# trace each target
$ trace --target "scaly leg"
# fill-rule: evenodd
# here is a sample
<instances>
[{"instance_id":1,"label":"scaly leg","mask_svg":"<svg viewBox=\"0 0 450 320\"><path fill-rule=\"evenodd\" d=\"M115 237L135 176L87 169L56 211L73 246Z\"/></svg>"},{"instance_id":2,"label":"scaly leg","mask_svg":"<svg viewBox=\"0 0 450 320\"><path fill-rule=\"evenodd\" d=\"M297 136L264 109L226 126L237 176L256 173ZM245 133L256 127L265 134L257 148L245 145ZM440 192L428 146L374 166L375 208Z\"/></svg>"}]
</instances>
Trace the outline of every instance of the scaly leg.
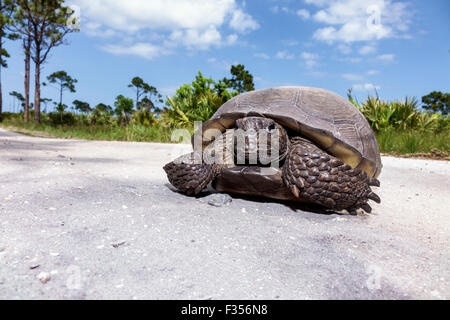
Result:
<instances>
[{"instance_id":1,"label":"scaly leg","mask_svg":"<svg viewBox=\"0 0 450 320\"><path fill-rule=\"evenodd\" d=\"M182 193L189 195L197 195L216 177L220 170L216 164L195 163L195 158L200 156L194 152L184 155L167 164L163 167L171 184Z\"/></svg>"},{"instance_id":2,"label":"scaly leg","mask_svg":"<svg viewBox=\"0 0 450 320\"><path fill-rule=\"evenodd\" d=\"M370 199L378 203L380 202L380 198L371 190L370 186L379 186L379 181L374 178L369 178L367 174L358 168L352 168L338 159L328 154L306 140L302 139L296 139L292 144L283 168L283 178L287 186L296 197L301 196L307 198L316 203L331 209L338 210L345 209L353 215L359 207L369 213L373 210L367 202Z\"/></svg>"}]
</instances>

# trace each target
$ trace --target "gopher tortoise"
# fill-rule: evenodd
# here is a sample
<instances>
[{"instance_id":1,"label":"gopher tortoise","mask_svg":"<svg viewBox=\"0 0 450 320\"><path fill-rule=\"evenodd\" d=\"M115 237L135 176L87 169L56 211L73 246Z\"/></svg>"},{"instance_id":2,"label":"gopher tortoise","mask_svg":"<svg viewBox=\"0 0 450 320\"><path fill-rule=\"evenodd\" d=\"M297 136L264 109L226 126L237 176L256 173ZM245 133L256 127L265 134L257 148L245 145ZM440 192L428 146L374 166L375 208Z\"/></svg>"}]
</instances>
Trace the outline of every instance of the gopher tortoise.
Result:
<instances>
[{"instance_id":1,"label":"gopher tortoise","mask_svg":"<svg viewBox=\"0 0 450 320\"><path fill-rule=\"evenodd\" d=\"M381 199L371 190L371 186L380 186L378 178L382 167L379 149L375 136L368 122L355 106L337 94L318 88L289 86L264 89L243 93L231 99L221 106L213 116L193 135L194 152L182 156L164 166L169 180L180 192L189 195L198 195L211 181L213 187L220 192L262 196L271 198L317 204L333 210L345 210L354 215L359 208L370 213L372 209L368 203L369 199L379 203Z\"/></svg>"}]
</instances>

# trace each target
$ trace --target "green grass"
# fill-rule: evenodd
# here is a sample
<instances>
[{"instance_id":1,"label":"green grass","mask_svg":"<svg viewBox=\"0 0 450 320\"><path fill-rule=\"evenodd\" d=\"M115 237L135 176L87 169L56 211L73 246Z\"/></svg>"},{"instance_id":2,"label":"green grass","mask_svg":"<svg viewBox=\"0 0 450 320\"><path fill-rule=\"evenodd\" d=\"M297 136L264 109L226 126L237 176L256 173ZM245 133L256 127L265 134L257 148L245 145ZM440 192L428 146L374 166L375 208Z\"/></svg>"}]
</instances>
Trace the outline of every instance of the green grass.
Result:
<instances>
[{"instance_id":1,"label":"green grass","mask_svg":"<svg viewBox=\"0 0 450 320\"><path fill-rule=\"evenodd\" d=\"M148 126L133 124L127 126L109 125L86 125L82 124L68 125L35 124L32 122L25 124L22 119L15 117L6 117L0 126L18 132L30 135L60 138L77 138L89 140L127 141L150 142L171 142L172 129L160 125Z\"/></svg>"},{"instance_id":2,"label":"green grass","mask_svg":"<svg viewBox=\"0 0 450 320\"><path fill-rule=\"evenodd\" d=\"M402 154L429 153L436 149L447 153L450 151L450 132L447 131L438 133L430 131L408 130L402 130L391 128L385 128L376 133L377 140L379 144L381 153Z\"/></svg>"},{"instance_id":3,"label":"green grass","mask_svg":"<svg viewBox=\"0 0 450 320\"><path fill-rule=\"evenodd\" d=\"M31 122L26 125L19 115L9 114L5 114L4 120L0 125L11 130L31 135L61 138L77 138L89 140L104 140L127 141L150 142L171 142L171 136L174 129L157 124L153 126L147 126L135 124L130 124L124 127L116 124L100 125L75 124L73 125L53 125L46 123L42 123L37 125ZM405 129L387 127L379 130L375 133L382 153L396 154L401 155L419 153L430 153L437 149L447 155L450 151L450 131L446 130L439 132L431 130ZM192 135L192 128L190 132Z\"/></svg>"}]
</instances>

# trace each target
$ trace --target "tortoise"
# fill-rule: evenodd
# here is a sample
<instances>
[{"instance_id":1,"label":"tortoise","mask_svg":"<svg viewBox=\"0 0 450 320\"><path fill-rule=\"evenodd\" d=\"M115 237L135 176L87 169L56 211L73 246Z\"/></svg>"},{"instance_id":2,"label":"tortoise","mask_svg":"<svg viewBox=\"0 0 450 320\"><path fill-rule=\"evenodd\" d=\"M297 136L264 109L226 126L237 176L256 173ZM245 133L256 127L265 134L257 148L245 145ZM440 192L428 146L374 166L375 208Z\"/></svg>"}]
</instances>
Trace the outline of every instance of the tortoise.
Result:
<instances>
[{"instance_id":1,"label":"tortoise","mask_svg":"<svg viewBox=\"0 0 450 320\"><path fill-rule=\"evenodd\" d=\"M164 166L165 171L171 184L186 195L198 195L211 182L216 191L223 192L262 196L271 198L317 204L332 210L346 210L353 215L360 208L369 213L373 210L368 203L369 199L380 204L380 199L370 188L374 186L380 187L378 178L382 168L379 148L375 136L367 120L354 105L339 95L319 88L292 86L263 89L247 92L234 97L223 104L192 138L193 144L196 139L201 142L200 148L194 148L194 152L182 156ZM264 153L269 157L264 163L260 158ZM266 135L266 143L261 143Z\"/></svg>"}]
</instances>

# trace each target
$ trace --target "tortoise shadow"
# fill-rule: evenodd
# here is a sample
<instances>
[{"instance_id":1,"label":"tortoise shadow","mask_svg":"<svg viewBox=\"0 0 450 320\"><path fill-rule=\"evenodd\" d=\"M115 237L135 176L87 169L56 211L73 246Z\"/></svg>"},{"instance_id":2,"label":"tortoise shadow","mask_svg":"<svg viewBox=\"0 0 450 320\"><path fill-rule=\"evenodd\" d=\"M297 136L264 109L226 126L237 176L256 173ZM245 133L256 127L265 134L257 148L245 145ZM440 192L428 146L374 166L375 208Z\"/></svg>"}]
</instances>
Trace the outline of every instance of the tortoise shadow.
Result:
<instances>
[{"instance_id":1,"label":"tortoise shadow","mask_svg":"<svg viewBox=\"0 0 450 320\"><path fill-rule=\"evenodd\" d=\"M264 203L274 203L282 205L288 208L294 212L303 211L310 212L318 214L327 215L345 215L345 213L339 212L325 208L322 206L315 204L307 203L295 202L284 200L273 199L260 196L226 193L233 199L239 199L263 204ZM197 199L201 199L212 194L222 193L216 191L210 186L199 194L193 197ZM175 188L169 182L164 185L170 190L175 193L186 196Z\"/></svg>"}]
</instances>

